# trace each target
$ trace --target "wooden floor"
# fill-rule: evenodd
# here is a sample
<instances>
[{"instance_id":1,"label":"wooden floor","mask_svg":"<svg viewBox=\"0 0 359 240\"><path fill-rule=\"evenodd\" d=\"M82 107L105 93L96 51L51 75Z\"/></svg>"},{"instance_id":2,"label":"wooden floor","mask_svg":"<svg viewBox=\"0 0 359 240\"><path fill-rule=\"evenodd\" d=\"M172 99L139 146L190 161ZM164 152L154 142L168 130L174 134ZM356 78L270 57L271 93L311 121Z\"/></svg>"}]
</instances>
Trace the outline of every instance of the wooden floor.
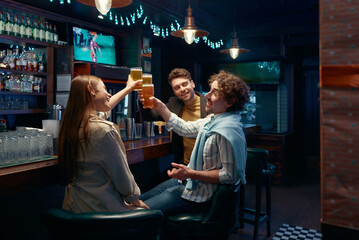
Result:
<instances>
[{"instance_id":1,"label":"wooden floor","mask_svg":"<svg viewBox=\"0 0 359 240\"><path fill-rule=\"evenodd\" d=\"M261 223L259 231L258 240L266 239L271 240L281 225L284 223L301 227L314 229L320 231L320 220L321 212L320 195L319 170L314 170L315 172L310 174L307 178L298 179L293 185L288 187L284 186L272 186L272 218L271 229L272 233L270 237L266 238L266 227L265 223ZM252 239L253 225L245 224L244 229L236 228L230 236L229 240L247 240ZM246 199L245 204L250 207L254 207L254 185L248 185L246 188Z\"/></svg>"}]
</instances>

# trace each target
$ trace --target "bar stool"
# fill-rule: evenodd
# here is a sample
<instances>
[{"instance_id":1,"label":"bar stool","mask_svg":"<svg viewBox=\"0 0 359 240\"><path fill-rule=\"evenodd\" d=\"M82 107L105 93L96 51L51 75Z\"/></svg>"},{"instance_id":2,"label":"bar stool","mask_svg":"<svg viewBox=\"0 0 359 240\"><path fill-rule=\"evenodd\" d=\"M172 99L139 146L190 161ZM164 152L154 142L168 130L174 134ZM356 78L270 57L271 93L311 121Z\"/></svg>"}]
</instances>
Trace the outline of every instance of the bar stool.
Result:
<instances>
[{"instance_id":1,"label":"bar stool","mask_svg":"<svg viewBox=\"0 0 359 240\"><path fill-rule=\"evenodd\" d=\"M72 240L119 239L117 240L124 239L124 240L131 239L141 240L143 239L156 240L158 231L163 219L163 213L159 210L138 210L122 212L93 212L76 214L67 210L54 208L46 209L42 214L43 221L46 226L48 234L48 239L53 240Z\"/></svg>"},{"instance_id":2,"label":"bar stool","mask_svg":"<svg viewBox=\"0 0 359 240\"><path fill-rule=\"evenodd\" d=\"M213 197L211 204L208 210L199 209L198 211L192 212L175 214L167 217L164 222L164 229L166 233L169 233L168 239L185 239L189 237L192 239L192 237L217 240L228 239L228 233L238 224L239 190L243 185L239 184L235 186L227 185L219 185L219 186Z\"/></svg>"},{"instance_id":3,"label":"bar stool","mask_svg":"<svg viewBox=\"0 0 359 240\"><path fill-rule=\"evenodd\" d=\"M267 226L267 236L269 237L271 234L271 177L275 171L275 165L268 163L268 150L259 148L247 148L246 176L247 182L254 182L256 187L255 194L255 209L251 209L244 206L245 192L245 184L240 189L240 196L239 217L240 227L243 228L245 223L254 225L253 236L253 240L257 240L258 234L258 228L260 223L266 222ZM262 193L262 189L263 185L265 187L266 199L266 208L263 212L261 208Z\"/></svg>"}]
</instances>

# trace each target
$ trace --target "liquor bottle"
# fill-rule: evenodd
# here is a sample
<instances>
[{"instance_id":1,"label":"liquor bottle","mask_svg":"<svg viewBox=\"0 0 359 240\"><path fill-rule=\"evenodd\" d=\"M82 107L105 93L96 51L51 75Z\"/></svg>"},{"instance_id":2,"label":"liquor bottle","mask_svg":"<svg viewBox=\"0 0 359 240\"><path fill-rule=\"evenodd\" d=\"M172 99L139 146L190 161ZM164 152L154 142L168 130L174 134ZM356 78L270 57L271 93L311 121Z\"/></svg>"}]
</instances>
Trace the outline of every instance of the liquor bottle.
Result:
<instances>
[{"instance_id":1,"label":"liquor bottle","mask_svg":"<svg viewBox=\"0 0 359 240\"><path fill-rule=\"evenodd\" d=\"M29 17L27 17L26 24L26 37L30 39L34 38L33 37L33 31L31 22Z\"/></svg>"},{"instance_id":2,"label":"liquor bottle","mask_svg":"<svg viewBox=\"0 0 359 240\"><path fill-rule=\"evenodd\" d=\"M33 87L33 92L38 93L40 92L40 86L38 80L38 78L34 78Z\"/></svg>"},{"instance_id":3,"label":"liquor bottle","mask_svg":"<svg viewBox=\"0 0 359 240\"><path fill-rule=\"evenodd\" d=\"M54 42L54 36L52 26L53 25L49 24L49 42L52 43Z\"/></svg>"},{"instance_id":4,"label":"liquor bottle","mask_svg":"<svg viewBox=\"0 0 359 240\"><path fill-rule=\"evenodd\" d=\"M7 13L6 19L5 22L5 33L8 35L13 35L13 22L12 24L10 13Z\"/></svg>"},{"instance_id":5,"label":"liquor bottle","mask_svg":"<svg viewBox=\"0 0 359 240\"><path fill-rule=\"evenodd\" d=\"M26 92L26 79L24 75L20 75L19 78L21 83L20 86L20 92Z\"/></svg>"},{"instance_id":6,"label":"liquor bottle","mask_svg":"<svg viewBox=\"0 0 359 240\"><path fill-rule=\"evenodd\" d=\"M29 71L33 71L33 61L32 56L33 58L32 52L27 51L29 52L27 52L27 56L26 60L27 58L27 62L26 69L24 70Z\"/></svg>"},{"instance_id":7,"label":"liquor bottle","mask_svg":"<svg viewBox=\"0 0 359 240\"><path fill-rule=\"evenodd\" d=\"M0 68L6 68L6 63L5 65L4 61L6 57L6 50L2 50L1 52L0 50Z\"/></svg>"},{"instance_id":8,"label":"liquor bottle","mask_svg":"<svg viewBox=\"0 0 359 240\"><path fill-rule=\"evenodd\" d=\"M57 44L58 42L58 35L56 25L54 25L53 34L54 43Z\"/></svg>"},{"instance_id":9,"label":"liquor bottle","mask_svg":"<svg viewBox=\"0 0 359 240\"><path fill-rule=\"evenodd\" d=\"M33 71L38 72L38 64L39 58L38 60L38 56L34 51L33 55L32 60Z\"/></svg>"},{"instance_id":10,"label":"liquor bottle","mask_svg":"<svg viewBox=\"0 0 359 240\"><path fill-rule=\"evenodd\" d=\"M4 89L5 87L5 74L3 71L0 76L0 91L2 92L6 90ZM0 102L0 109L2 109L1 106L2 105Z\"/></svg>"},{"instance_id":11,"label":"liquor bottle","mask_svg":"<svg viewBox=\"0 0 359 240\"><path fill-rule=\"evenodd\" d=\"M4 81L4 91L8 92L9 90L10 92L10 76L8 73L6 76L5 74Z\"/></svg>"},{"instance_id":12,"label":"liquor bottle","mask_svg":"<svg viewBox=\"0 0 359 240\"><path fill-rule=\"evenodd\" d=\"M46 41L45 38L45 29L44 24L41 20L39 30L39 37L40 41Z\"/></svg>"},{"instance_id":13,"label":"liquor bottle","mask_svg":"<svg viewBox=\"0 0 359 240\"><path fill-rule=\"evenodd\" d=\"M13 70L15 69L14 55L16 54L12 53L14 52L10 50L9 53L10 55L9 56L8 65L9 63L9 68Z\"/></svg>"},{"instance_id":14,"label":"liquor bottle","mask_svg":"<svg viewBox=\"0 0 359 240\"><path fill-rule=\"evenodd\" d=\"M27 62L26 55L27 53L24 46L23 49L19 57L17 65L18 70L24 71L27 64Z\"/></svg>"},{"instance_id":15,"label":"liquor bottle","mask_svg":"<svg viewBox=\"0 0 359 240\"><path fill-rule=\"evenodd\" d=\"M13 35L17 37L21 36L20 35L19 23L18 19L17 14L14 14L13 23Z\"/></svg>"},{"instance_id":16,"label":"liquor bottle","mask_svg":"<svg viewBox=\"0 0 359 240\"><path fill-rule=\"evenodd\" d=\"M19 50L17 46L13 55L13 59L14 65L12 69L14 70L18 70L17 64L19 63L18 60L20 56L19 54Z\"/></svg>"},{"instance_id":17,"label":"liquor bottle","mask_svg":"<svg viewBox=\"0 0 359 240\"><path fill-rule=\"evenodd\" d=\"M20 21L20 25L19 30L20 36L21 38L25 38L26 36L26 30L25 21L23 16L21 16Z\"/></svg>"},{"instance_id":18,"label":"liquor bottle","mask_svg":"<svg viewBox=\"0 0 359 240\"><path fill-rule=\"evenodd\" d=\"M50 35L48 22L45 22L45 41L48 42L50 41Z\"/></svg>"},{"instance_id":19,"label":"liquor bottle","mask_svg":"<svg viewBox=\"0 0 359 240\"><path fill-rule=\"evenodd\" d=\"M44 88L43 79L40 77L38 77L38 80L39 92L42 93L44 92Z\"/></svg>"},{"instance_id":20,"label":"liquor bottle","mask_svg":"<svg viewBox=\"0 0 359 240\"><path fill-rule=\"evenodd\" d=\"M17 75L15 76L14 77L14 82L13 91L16 92L20 92L21 88L21 82L18 75Z\"/></svg>"},{"instance_id":21,"label":"liquor bottle","mask_svg":"<svg viewBox=\"0 0 359 240\"><path fill-rule=\"evenodd\" d=\"M13 74L11 74L9 80L9 87L8 88L10 92L14 91L15 79Z\"/></svg>"},{"instance_id":22,"label":"liquor bottle","mask_svg":"<svg viewBox=\"0 0 359 240\"><path fill-rule=\"evenodd\" d=\"M9 56L10 58L9 52L9 48L8 50L7 48L6 53L4 53L5 49L3 52L3 53L5 56L5 57L2 62L0 66L2 67L0 68L3 68L8 69L9 67Z\"/></svg>"},{"instance_id":23,"label":"liquor bottle","mask_svg":"<svg viewBox=\"0 0 359 240\"><path fill-rule=\"evenodd\" d=\"M34 76L30 75L30 77L28 74L27 79L27 85L26 83L27 87L27 91L25 92L32 92L33 90L33 80Z\"/></svg>"},{"instance_id":24,"label":"liquor bottle","mask_svg":"<svg viewBox=\"0 0 359 240\"><path fill-rule=\"evenodd\" d=\"M44 72L44 64L45 66L43 57L40 53L38 65L38 72Z\"/></svg>"},{"instance_id":25,"label":"liquor bottle","mask_svg":"<svg viewBox=\"0 0 359 240\"><path fill-rule=\"evenodd\" d=\"M36 40L40 40L39 32L39 28L38 25L37 20L34 20L33 31L33 38Z\"/></svg>"},{"instance_id":26,"label":"liquor bottle","mask_svg":"<svg viewBox=\"0 0 359 240\"><path fill-rule=\"evenodd\" d=\"M5 32L5 24L4 17L2 11L0 11L0 34L4 34Z\"/></svg>"}]
</instances>

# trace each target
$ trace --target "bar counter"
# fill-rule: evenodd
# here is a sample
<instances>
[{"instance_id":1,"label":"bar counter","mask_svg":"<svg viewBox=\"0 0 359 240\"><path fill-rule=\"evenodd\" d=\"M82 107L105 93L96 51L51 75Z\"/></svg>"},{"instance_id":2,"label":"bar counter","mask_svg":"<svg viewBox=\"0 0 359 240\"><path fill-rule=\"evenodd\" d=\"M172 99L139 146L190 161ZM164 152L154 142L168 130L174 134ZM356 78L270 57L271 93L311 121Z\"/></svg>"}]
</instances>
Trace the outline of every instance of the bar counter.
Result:
<instances>
[{"instance_id":1,"label":"bar counter","mask_svg":"<svg viewBox=\"0 0 359 240\"><path fill-rule=\"evenodd\" d=\"M0 168L0 196L8 195L22 191L43 187L52 184L57 183L57 160L55 155L54 157L47 160L33 162L15 166ZM166 156L171 154L171 140L170 136L157 136L159 137L148 138L124 142L129 165L143 162L161 157ZM260 131L260 126L253 124L246 124L244 125L247 136Z\"/></svg>"},{"instance_id":2,"label":"bar counter","mask_svg":"<svg viewBox=\"0 0 359 240\"><path fill-rule=\"evenodd\" d=\"M12 194L18 192L37 188L56 183L57 181L57 160L55 156L52 159L19 165L2 168L0 168L0 196ZM129 165L168 155L171 153L171 140L169 136L160 136L162 137L157 137L124 142Z\"/></svg>"}]
</instances>

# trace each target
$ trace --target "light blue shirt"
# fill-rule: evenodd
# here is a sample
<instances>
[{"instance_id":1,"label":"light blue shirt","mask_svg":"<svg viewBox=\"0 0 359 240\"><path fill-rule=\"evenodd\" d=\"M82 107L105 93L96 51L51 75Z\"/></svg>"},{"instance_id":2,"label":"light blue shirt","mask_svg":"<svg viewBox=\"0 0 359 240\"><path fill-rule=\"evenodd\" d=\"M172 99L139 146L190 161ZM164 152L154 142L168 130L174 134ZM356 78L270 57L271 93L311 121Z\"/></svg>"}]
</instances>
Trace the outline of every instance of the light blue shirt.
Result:
<instances>
[{"instance_id":1,"label":"light blue shirt","mask_svg":"<svg viewBox=\"0 0 359 240\"><path fill-rule=\"evenodd\" d=\"M245 170L245 164L246 158L245 154L236 162L234 150L231 144L226 137L214 132L213 134L208 137L205 142L203 152L203 165L202 170L205 171L219 169L219 179L221 184L235 184L241 181L245 183L245 178L244 174ZM196 137L206 123L210 126L213 121L222 114L213 115L214 116L187 122L177 116L176 114L172 113L166 126L168 130L173 130L181 136L190 137ZM199 202L205 202L210 200L217 189L219 185L207 182L197 181L195 189L185 189L182 194L182 198L192 201ZM242 145L237 147L242 149L242 152L246 152L246 145L244 140ZM242 129L239 129L244 138L244 134ZM238 126L242 126L240 122L239 122ZM240 120L240 115L238 115L238 119Z\"/></svg>"}]
</instances>

